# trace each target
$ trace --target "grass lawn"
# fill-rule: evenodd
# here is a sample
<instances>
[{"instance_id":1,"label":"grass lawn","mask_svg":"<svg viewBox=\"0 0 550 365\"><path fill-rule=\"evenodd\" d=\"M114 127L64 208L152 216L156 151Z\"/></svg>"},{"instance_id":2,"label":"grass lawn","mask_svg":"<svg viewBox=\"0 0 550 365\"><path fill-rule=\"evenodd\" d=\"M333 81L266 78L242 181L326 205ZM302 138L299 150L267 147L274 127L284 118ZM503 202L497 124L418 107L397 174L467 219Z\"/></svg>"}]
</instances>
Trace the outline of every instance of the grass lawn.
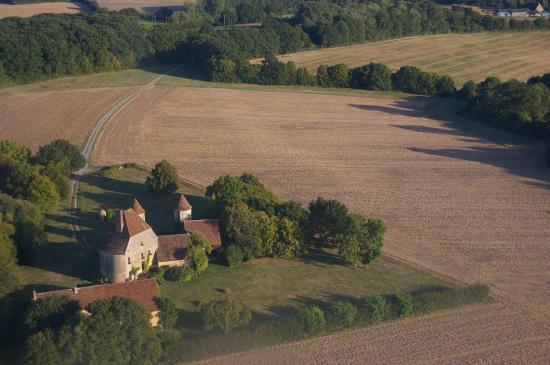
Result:
<instances>
[{"instance_id":1,"label":"grass lawn","mask_svg":"<svg viewBox=\"0 0 550 365\"><path fill-rule=\"evenodd\" d=\"M199 308L200 302L219 299L233 295L253 312L253 320L257 323L276 315L287 313L295 307L303 304L323 306L323 303L343 299L355 302L366 294L420 291L438 287L449 287L449 285L429 275L389 261L382 258L367 268L354 269L343 264L338 257L328 253L311 253L303 258L285 259L262 258L253 260L235 268L229 268L223 265L211 263L206 271L192 278L188 283L177 283L164 281L161 286L162 295L173 299L184 314L181 322L184 329L197 331L199 325L193 315Z\"/></svg>"},{"instance_id":2,"label":"grass lawn","mask_svg":"<svg viewBox=\"0 0 550 365\"><path fill-rule=\"evenodd\" d=\"M173 213L178 201L179 193L184 193L193 207L193 212L196 217L201 217L201 208L204 204L203 192L187 184L182 185L180 190L176 193L159 195L149 192L144 184L148 171L137 168L124 168L114 171L110 176L100 176L96 174L85 175L81 180L78 207L78 222L81 230L90 246L96 247L106 232L110 229L112 223L99 221L99 210L101 205L115 209L126 209L130 207L135 196L146 211L146 220L157 234L168 234L173 233L177 227L174 220Z\"/></svg>"}]
</instances>

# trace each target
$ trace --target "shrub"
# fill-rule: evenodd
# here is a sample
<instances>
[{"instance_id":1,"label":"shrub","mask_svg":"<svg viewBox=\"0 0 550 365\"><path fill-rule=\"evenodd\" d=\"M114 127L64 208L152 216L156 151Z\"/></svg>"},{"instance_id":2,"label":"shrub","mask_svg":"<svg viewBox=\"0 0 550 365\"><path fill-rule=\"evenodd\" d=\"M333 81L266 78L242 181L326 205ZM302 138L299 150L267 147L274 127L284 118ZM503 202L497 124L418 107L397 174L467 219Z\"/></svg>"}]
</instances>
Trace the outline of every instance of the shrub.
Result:
<instances>
[{"instance_id":1,"label":"shrub","mask_svg":"<svg viewBox=\"0 0 550 365\"><path fill-rule=\"evenodd\" d=\"M28 161L31 154L30 150L24 146L20 145L14 140L4 140L0 142L0 154L3 154L15 160L22 161Z\"/></svg>"},{"instance_id":2,"label":"shrub","mask_svg":"<svg viewBox=\"0 0 550 365\"><path fill-rule=\"evenodd\" d=\"M464 288L457 288L445 289L438 291L421 292L414 295L414 308L416 312L426 313L442 309L455 307L460 305L484 302L488 299L489 289L486 285L480 284L475 284Z\"/></svg>"},{"instance_id":3,"label":"shrub","mask_svg":"<svg viewBox=\"0 0 550 365\"><path fill-rule=\"evenodd\" d=\"M228 266L233 267L234 267L242 263L244 256L241 247L235 244L230 244L224 251L225 255L225 259Z\"/></svg>"},{"instance_id":4,"label":"shrub","mask_svg":"<svg viewBox=\"0 0 550 365\"><path fill-rule=\"evenodd\" d=\"M146 184L148 189L158 194L163 193L172 192L176 191L179 187L179 178L175 167L165 160L160 161L162 162L157 163L151 172L150 176L146 180Z\"/></svg>"},{"instance_id":5,"label":"shrub","mask_svg":"<svg viewBox=\"0 0 550 365\"><path fill-rule=\"evenodd\" d=\"M352 304L348 302L342 301L336 301L330 308L330 312L336 321L336 324L339 326L350 327L353 323L357 315L357 308Z\"/></svg>"},{"instance_id":6,"label":"shrub","mask_svg":"<svg viewBox=\"0 0 550 365\"><path fill-rule=\"evenodd\" d=\"M234 328L247 325L250 321L251 317L251 312L236 301L228 299L218 301L202 303L200 309L205 329L210 330L216 326L220 327L226 335Z\"/></svg>"},{"instance_id":7,"label":"shrub","mask_svg":"<svg viewBox=\"0 0 550 365\"><path fill-rule=\"evenodd\" d=\"M364 309L366 312L368 322L376 322L384 320L389 317L389 305L386 300L382 295L372 295L364 298Z\"/></svg>"},{"instance_id":8,"label":"shrub","mask_svg":"<svg viewBox=\"0 0 550 365\"><path fill-rule=\"evenodd\" d=\"M400 318L408 316L413 314L415 308L414 305L414 298L410 294L406 294L398 293L390 296L390 300L392 308L392 311L394 315Z\"/></svg>"},{"instance_id":9,"label":"shrub","mask_svg":"<svg viewBox=\"0 0 550 365\"><path fill-rule=\"evenodd\" d=\"M193 274L194 274L192 269L186 266L174 266L176 267L171 267L165 270L164 274L164 278L167 280L177 282L186 282L190 280L193 276Z\"/></svg>"},{"instance_id":10,"label":"shrub","mask_svg":"<svg viewBox=\"0 0 550 365\"><path fill-rule=\"evenodd\" d=\"M310 307L303 307L298 310L297 314L297 318L300 325L304 332L309 335L313 335L321 332L325 329L326 325L326 321L324 312L320 308L316 306Z\"/></svg>"}]
</instances>

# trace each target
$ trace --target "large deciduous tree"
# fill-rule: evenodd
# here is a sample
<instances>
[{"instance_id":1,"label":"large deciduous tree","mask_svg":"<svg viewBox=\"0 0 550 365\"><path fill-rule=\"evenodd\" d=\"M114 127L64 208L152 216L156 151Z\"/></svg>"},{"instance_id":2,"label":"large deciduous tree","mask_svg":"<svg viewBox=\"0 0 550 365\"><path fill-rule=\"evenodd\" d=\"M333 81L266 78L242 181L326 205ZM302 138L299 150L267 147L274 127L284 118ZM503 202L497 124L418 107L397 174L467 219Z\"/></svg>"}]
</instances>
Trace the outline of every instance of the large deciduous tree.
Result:
<instances>
[{"instance_id":1,"label":"large deciduous tree","mask_svg":"<svg viewBox=\"0 0 550 365\"><path fill-rule=\"evenodd\" d=\"M179 178L175 167L165 160L162 160L154 166L149 177L147 177L146 181L146 185L149 190L154 192L158 194L172 192L176 191L179 187Z\"/></svg>"}]
</instances>

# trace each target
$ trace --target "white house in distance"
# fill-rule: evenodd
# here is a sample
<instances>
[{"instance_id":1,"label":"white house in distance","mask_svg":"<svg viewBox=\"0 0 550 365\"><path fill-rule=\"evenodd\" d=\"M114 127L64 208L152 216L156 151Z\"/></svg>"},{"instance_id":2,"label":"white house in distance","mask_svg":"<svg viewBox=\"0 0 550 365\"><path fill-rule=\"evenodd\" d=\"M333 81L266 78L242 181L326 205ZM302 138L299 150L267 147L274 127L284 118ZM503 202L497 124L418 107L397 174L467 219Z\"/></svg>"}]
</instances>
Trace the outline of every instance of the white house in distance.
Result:
<instances>
[{"instance_id":1,"label":"white house in distance","mask_svg":"<svg viewBox=\"0 0 550 365\"><path fill-rule=\"evenodd\" d=\"M199 231L210 241L214 251L221 246L221 240L218 220L192 220L192 207L182 193L174 212L174 216L177 222L181 222L183 233L163 236L157 236L145 220L146 212L135 198L131 208L117 212L113 231L107 233L100 247L99 253L100 259L100 274L113 283L118 283L134 279L136 275L145 270L153 263L163 266L177 266L184 265L186 253L191 231Z\"/></svg>"}]
</instances>

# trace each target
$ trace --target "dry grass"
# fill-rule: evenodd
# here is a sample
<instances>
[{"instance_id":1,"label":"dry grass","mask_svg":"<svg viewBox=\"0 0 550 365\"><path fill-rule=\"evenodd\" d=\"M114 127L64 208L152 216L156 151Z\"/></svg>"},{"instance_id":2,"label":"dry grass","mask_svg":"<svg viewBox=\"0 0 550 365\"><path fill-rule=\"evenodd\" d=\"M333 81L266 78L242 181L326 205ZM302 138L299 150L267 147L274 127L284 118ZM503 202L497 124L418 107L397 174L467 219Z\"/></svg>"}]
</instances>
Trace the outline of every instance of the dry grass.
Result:
<instances>
[{"instance_id":1,"label":"dry grass","mask_svg":"<svg viewBox=\"0 0 550 365\"><path fill-rule=\"evenodd\" d=\"M359 66L371 62L383 63L394 69L404 65L413 65L422 69L452 76L459 85L469 80L478 81L488 76L497 76L505 80L513 78L525 80L531 76L550 72L550 48L545 46L549 36L548 32L511 32L501 33L451 34L422 36L405 38L388 41L303 52L281 56L281 60L287 61L291 60L302 66L315 70L320 64L329 64L343 63L351 67Z\"/></svg>"},{"instance_id":2,"label":"dry grass","mask_svg":"<svg viewBox=\"0 0 550 365\"><path fill-rule=\"evenodd\" d=\"M113 11L118 11L122 9L128 8L132 8L149 14L153 14L163 7L170 8L174 10L182 10L184 3L190 1L182 0L98 0L99 7L105 7Z\"/></svg>"},{"instance_id":3,"label":"dry grass","mask_svg":"<svg viewBox=\"0 0 550 365\"><path fill-rule=\"evenodd\" d=\"M13 5L9 4L0 4L0 18L15 17L30 17L38 14L47 13L59 14L63 13L70 14L74 14L84 12L85 8L81 4L69 2L52 2L48 3L22 4Z\"/></svg>"},{"instance_id":4,"label":"dry grass","mask_svg":"<svg viewBox=\"0 0 550 365\"><path fill-rule=\"evenodd\" d=\"M81 143L91 127L103 113L107 111L112 104L130 93L131 88L125 87L109 88L85 89L66 91L38 92L0 96L0 139L14 139L34 150L54 139L61 138L67 139L77 144Z\"/></svg>"},{"instance_id":5,"label":"dry grass","mask_svg":"<svg viewBox=\"0 0 550 365\"><path fill-rule=\"evenodd\" d=\"M423 342L434 350L425 357L433 361L456 362L462 359L472 363L487 360L496 363L517 360L520 355L534 364L550 360L550 329L538 322L550 318L550 292L546 289L550 278L550 229L548 204L550 200L550 173L539 160L515 149L498 144L430 118L422 111L423 101L376 99L362 97L197 88L156 87L120 114L108 127L99 142L94 159L102 164L133 161L150 165L166 157L177 166L181 174L205 185L221 174L252 172L284 198L296 198L304 203L320 195L343 200L354 210L384 218L388 225L387 252L412 263L469 283L485 281L506 305L487 309L463 310L386 326L334 336L335 345L325 349L318 340L284 347L288 362L292 364L296 351L333 360L346 355L346 343L351 343L354 359L382 359L406 340L415 339L412 344ZM425 355L413 346L395 362L418 360ZM273 355L273 350L267 350L255 359ZM379 335L358 341L371 333Z\"/></svg>"}]
</instances>

